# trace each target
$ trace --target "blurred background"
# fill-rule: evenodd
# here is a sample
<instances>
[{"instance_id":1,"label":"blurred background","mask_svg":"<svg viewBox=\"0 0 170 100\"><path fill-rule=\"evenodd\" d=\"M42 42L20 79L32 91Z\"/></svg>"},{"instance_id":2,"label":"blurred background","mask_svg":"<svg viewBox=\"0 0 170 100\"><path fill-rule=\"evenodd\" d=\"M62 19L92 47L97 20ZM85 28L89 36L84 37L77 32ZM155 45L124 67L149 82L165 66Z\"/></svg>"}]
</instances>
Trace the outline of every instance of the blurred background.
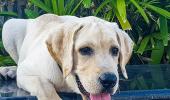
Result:
<instances>
[{"instance_id":1,"label":"blurred background","mask_svg":"<svg viewBox=\"0 0 170 100\"><path fill-rule=\"evenodd\" d=\"M129 76L129 80L120 79L121 85L119 90L130 90L153 89L165 89L170 88L170 38L170 0L0 0L0 34L5 21L11 18L25 18L23 19L31 18L35 18L43 14L47 13L51 13L59 15L69 15L81 17L88 16L96 16L111 22L117 22L121 28L127 32L134 42L135 44L132 57L128 64L132 66L127 66ZM5 51L3 47L2 41L0 38L0 66L4 66L15 65L13 61Z\"/></svg>"}]
</instances>

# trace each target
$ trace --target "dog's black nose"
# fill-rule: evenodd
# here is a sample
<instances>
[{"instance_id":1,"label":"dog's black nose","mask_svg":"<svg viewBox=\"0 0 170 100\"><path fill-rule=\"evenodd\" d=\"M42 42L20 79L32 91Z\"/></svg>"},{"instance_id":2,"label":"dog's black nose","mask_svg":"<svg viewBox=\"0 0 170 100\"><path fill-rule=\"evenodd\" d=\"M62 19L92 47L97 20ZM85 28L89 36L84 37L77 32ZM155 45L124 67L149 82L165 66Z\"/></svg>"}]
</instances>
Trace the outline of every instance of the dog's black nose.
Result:
<instances>
[{"instance_id":1,"label":"dog's black nose","mask_svg":"<svg viewBox=\"0 0 170 100\"><path fill-rule=\"evenodd\" d=\"M116 75L111 73L106 73L102 74L99 78L99 80L105 90L106 89L112 88L116 85L117 79Z\"/></svg>"}]
</instances>

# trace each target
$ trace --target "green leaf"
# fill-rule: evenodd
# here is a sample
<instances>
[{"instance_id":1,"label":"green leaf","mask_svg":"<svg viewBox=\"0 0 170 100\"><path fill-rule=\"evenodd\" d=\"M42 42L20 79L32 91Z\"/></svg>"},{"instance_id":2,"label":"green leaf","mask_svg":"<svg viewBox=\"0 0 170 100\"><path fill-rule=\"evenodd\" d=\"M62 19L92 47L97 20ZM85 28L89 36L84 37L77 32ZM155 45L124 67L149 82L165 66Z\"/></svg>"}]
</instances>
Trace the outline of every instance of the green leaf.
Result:
<instances>
[{"instance_id":1,"label":"green leaf","mask_svg":"<svg viewBox=\"0 0 170 100\"><path fill-rule=\"evenodd\" d=\"M167 20L164 16L160 16L160 21L159 19L160 23L160 32L163 37L163 41L165 47L166 46L168 45L168 29Z\"/></svg>"},{"instance_id":2,"label":"green leaf","mask_svg":"<svg viewBox=\"0 0 170 100\"><path fill-rule=\"evenodd\" d=\"M137 53L142 54L144 53L142 52L144 52L147 45L149 41L150 37L151 36L148 36L144 37L144 38L141 42L138 50Z\"/></svg>"},{"instance_id":3,"label":"green leaf","mask_svg":"<svg viewBox=\"0 0 170 100\"><path fill-rule=\"evenodd\" d=\"M122 28L124 29L122 30L130 30L131 28L131 26L128 20L126 18L126 20L123 18L121 16L118 11L117 5L117 1L119 0L112 0L111 5L112 3L113 11L115 12L116 16L118 19L120 23ZM125 11L126 13L126 10L122 10ZM121 7L120 9L122 9ZM119 11L120 11L120 10L119 9Z\"/></svg>"},{"instance_id":4,"label":"green leaf","mask_svg":"<svg viewBox=\"0 0 170 100\"><path fill-rule=\"evenodd\" d=\"M39 16L38 12L27 9L24 10L27 17L30 18L35 18Z\"/></svg>"},{"instance_id":5,"label":"green leaf","mask_svg":"<svg viewBox=\"0 0 170 100\"><path fill-rule=\"evenodd\" d=\"M150 41L151 41L152 48L155 48L155 42L153 38L154 37L150 37Z\"/></svg>"},{"instance_id":6,"label":"green leaf","mask_svg":"<svg viewBox=\"0 0 170 100\"><path fill-rule=\"evenodd\" d=\"M90 8L91 4L92 1L90 0L83 0L83 2L82 2L85 8Z\"/></svg>"},{"instance_id":7,"label":"green leaf","mask_svg":"<svg viewBox=\"0 0 170 100\"><path fill-rule=\"evenodd\" d=\"M44 0L45 5L47 5L50 9L51 5L51 4L50 0Z\"/></svg>"},{"instance_id":8,"label":"green leaf","mask_svg":"<svg viewBox=\"0 0 170 100\"><path fill-rule=\"evenodd\" d=\"M131 26L128 20L127 20L124 22L117 11L115 10L116 17L117 17L120 23L123 30L130 30L131 28Z\"/></svg>"},{"instance_id":9,"label":"green leaf","mask_svg":"<svg viewBox=\"0 0 170 100\"><path fill-rule=\"evenodd\" d=\"M55 14L59 14L58 7L57 0L51 0L52 4L53 12Z\"/></svg>"},{"instance_id":10,"label":"green leaf","mask_svg":"<svg viewBox=\"0 0 170 100\"><path fill-rule=\"evenodd\" d=\"M154 33L153 36L154 38L159 40L163 40L163 37L161 33L159 31L158 33Z\"/></svg>"},{"instance_id":11,"label":"green leaf","mask_svg":"<svg viewBox=\"0 0 170 100\"><path fill-rule=\"evenodd\" d=\"M65 11L64 6L64 0L58 0L58 6L59 14L62 15L64 14L64 9Z\"/></svg>"},{"instance_id":12,"label":"green leaf","mask_svg":"<svg viewBox=\"0 0 170 100\"><path fill-rule=\"evenodd\" d=\"M116 4L117 10L119 14L122 19L123 22L125 23L127 19L126 16L126 9L125 0L117 0Z\"/></svg>"},{"instance_id":13,"label":"green leaf","mask_svg":"<svg viewBox=\"0 0 170 100\"><path fill-rule=\"evenodd\" d=\"M46 5L41 1L39 0L30 0L31 4L32 3L43 10L49 13L52 13L52 10Z\"/></svg>"},{"instance_id":14,"label":"green leaf","mask_svg":"<svg viewBox=\"0 0 170 100\"><path fill-rule=\"evenodd\" d=\"M152 62L149 63L151 64L160 64L162 57L164 53L164 46L162 42L163 41L157 40L155 44L155 48L158 48L154 50L152 50L151 56Z\"/></svg>"},{"instance_id":15,"label":"green leaf","mask_svg":"<svg viewBox=\"0 0 170 100\"><path fill-rule=\"evenodd\" d=\"M144 4L147 8L152 10L161 15L169 19L170 19L170 12L168 12L168 11L158 7L148 4Z\"/></svg>"},{"instance_id":16,"label":"green leaf","mask_svg":"<svg viewBox=\"0 0 170 100\"><path fill-rule=\"evenodd\" d=\"M168 8L170 8L170 5L165 6Z\"/></svg>"},{"instance_id":17,"label":"green leaf","mask_svg":"<svg viewBox=\"0 0 170 100\"><path fill-rule=\"evenodd\" d=\"M112 13L112 10L108 11L110 12L104 14L104 19L108 21L112 21L113 16L114 17Z\"/></svg>"},{"instance_id":18,"label":"green leaf","mask_svg":"<svg viewBox=\"0 0 170 100\"><path fill-rule=\"evenodd\" d=\"M81 0L73 10L70 15L75 15L75 13L83 1L84 0Z\"/></svg>"},{"instance_id":19,"label":"green leaf","mask_svg":"<svg viewBox=\"0 0 170 100\"><path fill-rule=\"evenodd\" d=\"M0 66L13 65L17 65L15 63L10 56L4 56L0 55Z\"/></svg>"},{"instance_id":20,"label":"green leaf","mask_svg":"<svg viewBox=\"0 0 170 100\"><path fill-rule=\"evenodd\" d=\"M138 11L142 16L147 23L149 23L149 20L145 12L142 8L143 7L139 7L141 6L134 0L130 0L138 10Z\"/></svg>"},{"instance_id":21,"label":"green leaf","mask_svg":"<svg viewBox=\"0 0 170 100\"><path fill-rule=\"evenodd\" d=\"M73 7L74 3L75 0L70 0L66 3L65 10L65 14L68 15L69 15L72 9L71 8Z\"/></svg>"},{"instance_id":22,"label":"green leaf","mask_svg":"<svg viewBox=\"0 0 170 100\"><path fill-rule=\"evenodd\" d=\"M0 12L0 16L12 16L17 17L18 15L18 14L14 12L10 12L4 11L2 12Z\"/></svg>"},{"instance_id":23,"label":"green leaf","mask_svg":"<svg viewBox=\"0 0 170 100\"><path fill-rule=\"evenodd\" d=\"M102 3L96 10L94 14L95 17L101 10L102 8L103 10L103 7L107 5L111 0L106 0L103 2Z\"/></svg>"}]
</instances>

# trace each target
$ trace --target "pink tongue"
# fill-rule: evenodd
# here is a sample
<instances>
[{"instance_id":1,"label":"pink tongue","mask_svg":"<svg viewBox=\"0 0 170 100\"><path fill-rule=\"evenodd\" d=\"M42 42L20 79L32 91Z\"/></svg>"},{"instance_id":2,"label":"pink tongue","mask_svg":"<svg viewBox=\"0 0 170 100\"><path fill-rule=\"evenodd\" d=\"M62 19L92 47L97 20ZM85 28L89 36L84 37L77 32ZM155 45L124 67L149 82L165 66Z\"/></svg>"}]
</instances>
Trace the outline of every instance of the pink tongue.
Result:
<instances>
[{"instance_id":1,"label":"pink tongue","mask_svg":"<svg viewBox=\"0 0 170 100\"><path fill-rule=\"evenodd\" d=\"M109 93L102 93L100 94L95 95L91 94L90 95L90 100L111 100L111 97Z\"/></svg>"}]
</instances>

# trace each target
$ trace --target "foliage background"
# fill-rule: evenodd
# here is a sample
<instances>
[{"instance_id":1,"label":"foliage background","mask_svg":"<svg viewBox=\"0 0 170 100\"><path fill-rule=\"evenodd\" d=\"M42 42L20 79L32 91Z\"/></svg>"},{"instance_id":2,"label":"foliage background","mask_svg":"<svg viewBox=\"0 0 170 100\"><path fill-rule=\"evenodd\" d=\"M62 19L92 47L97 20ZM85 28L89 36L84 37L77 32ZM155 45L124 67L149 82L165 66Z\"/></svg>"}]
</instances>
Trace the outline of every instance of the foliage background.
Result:
<instances>
[{"instance_id":1,"label":"foliage background","mask_svg":"<svg viewBox=\"0 0 170 100\"><path fill-rule=\"evenodd\" d=\"M45 13L53 13L59 15L72 15L80 17L87 16L96 16L112 22L117 22L121 28L127 32L133 40L135 44L134 48L133 55L129 63L129 64L133 65L144 64L170 64L170 33L169 35L170 29L170 0L0 0L0 30L2 29L3 24L7 19L15 17L16 18L34 18ZM127 89L142 89L138 87L143 87L143 89L164 88L169 88L167 84L170 82L169 77L167 80L168 71L170 74L170 69L166 67L158 66L152 68L148 66L147 68L151 68L150 73L151 78L149 79L146 78L145 74L139 74L134 77L127 82L130 87ZM3 47L2 41L0 41L0 65L3 66L9 65L13 65L14 63L9 56L5 51Z\"/></svg>"}]
</instances>

